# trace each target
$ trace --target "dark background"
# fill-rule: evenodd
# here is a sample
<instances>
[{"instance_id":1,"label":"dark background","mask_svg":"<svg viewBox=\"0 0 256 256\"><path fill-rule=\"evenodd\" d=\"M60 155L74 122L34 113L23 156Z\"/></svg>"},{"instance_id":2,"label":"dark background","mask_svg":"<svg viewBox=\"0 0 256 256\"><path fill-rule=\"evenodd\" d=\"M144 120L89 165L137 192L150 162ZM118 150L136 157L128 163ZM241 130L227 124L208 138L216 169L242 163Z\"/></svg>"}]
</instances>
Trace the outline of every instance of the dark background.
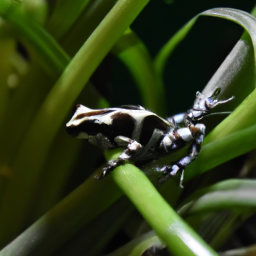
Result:
<instances>
[{"instance_id":1,"label":"dark background","mask_svg":"<svg viewBox=\"0 0 256 256\"><path fill-rule=\"evenodd\" d=\"M227 20L213 17L200 17L185 39L179 45L175 50L169 59L164 74L166 97L169 115L185 111L193 104L196 90L201 91L207 83L243 33L243 28L236 24ZM174 0L173 4L168 4L163 0L152 0L141 13L134 22L131 27L146 45L153 58L161 48L182 26L199 13L212 8L221 7L227 7L234 8L249 12L253 9L255 2L250 0L242 1L206 1ZM142 104L139 93L132 78L127 70L120 61L116 60L114 63L114 70L111 80L112 89L111 102L111 106L117 106L125 104Z\"/></svg>"}]
</instances>

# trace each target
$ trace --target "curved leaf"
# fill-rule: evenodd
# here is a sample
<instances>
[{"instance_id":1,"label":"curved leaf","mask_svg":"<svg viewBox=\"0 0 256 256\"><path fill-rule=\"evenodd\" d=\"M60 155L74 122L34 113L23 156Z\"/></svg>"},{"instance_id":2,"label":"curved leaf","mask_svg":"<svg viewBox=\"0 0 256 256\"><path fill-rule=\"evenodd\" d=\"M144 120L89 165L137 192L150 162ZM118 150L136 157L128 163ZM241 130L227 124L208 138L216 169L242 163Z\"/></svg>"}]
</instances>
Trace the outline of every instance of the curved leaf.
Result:
<instances>
[{"instance_id":1,"label":"curved leaf","mask_svg":"<svg viewBox=\"0 0 256 256\"><path fill-rule=\"evenodd\" d=\"M137 35L132 31L129 28L116 43L112 49L112 53L114 53L126 66L132 75L136 82L140 91L143 102L144 107L148 108L152 111L164 116L166 112L165 109L165 102L164 89L163 85L156 75L155 69L150 55L146 47Z\"/></svg>"},{"instance_id":2,"label":"curved leaf","mask_svg":"<svg viewBox=\"0 0 256 256\"><path fill-rule=\"evenodd\" d=\"M185 216L197 214L222 210L229 210L250 208L256 208L256 180L226 180L228 181L223 181L201 190L197 192L188 199L188 203L181 207L179 211L180 215Z\"/></svg>"},{"instance_id":3,"label":"curved leaf","mask_svg":"<svg viewBox=\"0 0 256 256\"><path fill-rule=\"evenodd\" d=\"M72 1L66 0L62 0L57 2L55 9L53 14L49 20L47 26L46 26L48 30L56 39L60 39L71 26L91 0L84 0Z\"/></svg>"},{"instance_id":4,"label":"curved leaf","mask_svg":"<svg viewBox=\"0 0 256 256\"><path fill-rule=\"evenodd\" d=\"M204 142L202 149L196 161L195 161L187 167L186 166L184 180L189 180L194 177L203 173L215 167L236 157L251 151L256 148L256 125L251 126L251 127L235 132L220 139L216 140L214 139L210 142ZM152 177L154 181L162 175L160 169L165 165L167 165L183 157L187 154L188 148L186 147L179 151L171 154L158 160L156 165L156 162L151 162L142 167L142 169L146 174L147 176Z\"/></svg>"},{"instance_id":5,"label":"curved leaf","mask_svg":"<svg viewBox=\"0 0 256 256\"><path fill-rule=\"evenodd\" d=\"M248 33L249 33L253 43L252 47L251 41L246 34L240 40L226 59L209 82L203 91L203 94L207 97L216 87L220 87L222 90L220 94L221 97L226 97L232 96L237 87L241 88L241 83L243 83L243 91L239 89L239 93L237 93L236 98L231 104L233 107L236 106L254 89L256 80L255 75L255 58L254 58L256 50L256 20L254 16L242 11L230 8L216 8L203 12L192 19L171 38L162 48L156 57L155 63L159 76L162 76L166 61L180 41L183 40L196 21L201 16L209 16L223 18L235 22L245 28ZM255 16L256 8L252 12ZM252 56L252 52L254 52L254 56Z\"/></svg>"},{"instance_id":6,"label":"curved leaf","mask_svg":"<svg viewBox=\"0 0 256 256\"><path fill-rule=\"evenodd\" d=\"M236 9L228 8L215 8L203 12L199 15L203 15L217 17L226 19L235 22L244 28L250 35L254 49L254 54L256 58L256 30L255 26L256 22L256 18L250 14L244 11Z\"/></svg>"},{"instance_id":7,"label":"curved leaf","mask_svg":"<svg viewBox=\"0 0 256 256\"><path fill-rule=\"evenodd\" d=\"M237 23L246 29L246 31L227 57L206 86L203 91L203 94L208 95L217 87L223 88L221 94L224 97L229 97L228 95L236 95L236 100L230 104L234 107L238 105L255 87L256 78L255 77L255 47L256 43L255 36L256 33L255 24L256 8L253 9L251 15L247 13L242 11L229 8L216 8L202 13L204 14L217 17L219 17L230 20ZM241 87L243 88L241 91Z\"/></svg>"},{"instance_id":8,"label":"curved leaf","mask_svg":"<svg viewBox=\"0 0 256 256\"><path fill-rule=\"evenodd\" d=\"M198 159L191 165L186 168L185 179L189 179L215 166L241 154L245 153L255 148L251 142L251 138L255 135L255 119L252 117L256 111L256 91L253 91L238 107L235 111L213 130L206 138L203 147ZM216 8L211 10L203 12L191 20L191 24L201 15L206 15L219 17L231 20L246 28L251 37L253 46L251 44L250 40L246 34L241 39L223 63L206 87L202 93L206 96L210 94L214 88L218 87L222 88L222 95L227 96L228 88L233 88L237 102L233 104L237 104L255 87L255 73L256 19L251 15L242 11L229 8ZM175 45L172 38L163 48L159 55L164 54L169 54L173 49L170 45ZM187 25L180 30L176 35L187 32L191 26ZM236 88L243 86L243 90L239 89L239 94ZM232 133L233 137L224 138ZM256 7L252 12L255 16ZM243 80L246 84L240 85ZM176 158L174 154L170 159ZM229 91L230 96L234 94ZM163 58L164 62L167 60ZM222 141L217 139L223 139ZM248 128L250 126L254 127Z\"/></svg>"},{"instance_id":9,"label":"curved leaf","mask_svg":"<svg viewBox=\"0 0 256 256\"><path fill-rule=\"evenodd\" d=\"M41 107L26 133L23 143L20 146L14 165L15 174L8 185L3 203L3 209L0 214L0 221L1 230L5 230L0 235L3 243L10 240L23 229L23 222L33 202L33 192L37 183L40 179L40 174L42 170L42 166L47 156L49 148L58 130L63 123L66 116L77 97L88 81L90 77L99 64L113 46L114 44L140 12L149 0L131 0L133 1L120 0L116 4L92 34L69 64L56 83ZM16 204L9 204L18 196L20 201ZM12 230L8 229L10 225L14 226ZM33 154L33 158L29 157ZM41 131L39 136L38 131Z\"/></svg>"},{"instance_id":10,"label":"curved leaf","mask_svg":"<svg viewBox=\"0 0 256 256\"><path fill-rule=\"evenodd\" d=\"M220 139L213 139L210 143L208 139L204 144L197 160L190 165L186 169L185 176L185 180L191 179L194 176L204 172L236 157L251 151L256 148L256 125L252 125L254 126L232 133Z\"/></svg>"},{"instance_id":11,"label":"curved leaf","mask_svg":"<svg viewBox=\"0 0 256 256\"><path fill-rule=\"evenodd\" d=\"M157 73L159 77L162 77L163 75L164 69L167 61L170 56L175 49L176 47L186 36L195 23L197 19L197 15L196 17L192 19L186 24L175 34L172 37L160 50L158 54L156 55L154 65L155 63L155 68Z\"/></svg>"},{"instance_id":12,"label":"curved leaf","mask_svg":"<svg viewBox=\"0 0 256 256\"><path fill-rule=\"evenodd\" d=\"M16 255L23 256L34 255L43 256L52 254L60 245L62 245L78 231L96 217L103 211L116 201L122 194L111 178L107 178L100 182L96 182L91 175L87 180L64 199L56 205L8 245L0 251L0 256L12 256Z\"/></svg>"},{"instance_id":13,"label":"curved leaf","mask_svg":"<svg viewBox=\"0 0 256 256\"><path fill-rule=\"evenodd\" d=\"M219 256L252 256L256 255L256 246L254 243L254 245L246 247L230 250L228 250L224 252L219 252Z\"/></svg>"},{"instance_id":14,"label":"curved leaf","mask_svg":"<svg viewBox=\"0 0 256 256\"><path fill-rule=\"evenodd\" d=\"M152 246L160 248L164 248L166 246L165 245L158 237L153 230L139 237L134 239L130 242L111 253L105 256L120 256L124 255L137 256L141 256L145 250Z\"/></svg>"},{"instance_id":15,"label":"curved leaf","mask_svg":"<svg viewBox=\"0 0 256 256\"><path fill-rule=\"evenodd\" d=\"M137 168L130 164L125 165L116 168L112 175L114 180L127 197L129 198L147 222L155 231L161 240L165 242L170 252L177 256L180 255L217 255L195 232L195 231L186 224L160 195L156 189L146 176Z\"/></svg>"},{"instance_id":16,"label":"curved leaf","mask_svg":"<svg viewBox=\"0 0 256 256\"><path fill-rule=\"evenodd\" d=\"M2 0L0 4L0 16L12 25L19 34L20 38L24 39L26 41L29 48L35 54L38 56L37 60L41 63L46 70L56 77L60 75L67 65L69 63L70 59L63 49L61 48L55 40L48 32L44 30L42 26L36 22L21 9L19 5L7 0Z\"/></svg>"},{"instance_id":17,"label":"curved leaf","mask_svg":"<svg viewBox=\"0 0 256 256\"><path fill-rule=\"evenodd\" d=\"M89 4L84 10L79 17L70 28L67 33L67 36L63 36L61 39L61 44L66 51L67 51L70 56L74 56L81 47L108 13L112 9L116 2L116 0L92 0Z\"/></svg>"}]
</instances>

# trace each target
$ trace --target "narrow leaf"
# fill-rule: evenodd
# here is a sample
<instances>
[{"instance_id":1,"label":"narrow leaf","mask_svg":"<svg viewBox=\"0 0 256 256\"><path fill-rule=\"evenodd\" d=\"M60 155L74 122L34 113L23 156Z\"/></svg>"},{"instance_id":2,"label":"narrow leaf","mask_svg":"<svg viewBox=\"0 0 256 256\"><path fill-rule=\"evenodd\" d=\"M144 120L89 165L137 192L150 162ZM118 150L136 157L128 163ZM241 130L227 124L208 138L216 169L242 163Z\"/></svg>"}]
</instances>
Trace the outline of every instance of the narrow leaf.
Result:
<instances>
[{"instance_id":1,"label":"narrow leaf","mask_svg":"<svg viewBox=\"0 0 256 256\"><path fill-rule=\"evenodd\" d=\"M182 207L178 212L183 216L185 216L216 211L223 210L229 210L251 208L256 208L256 180L226 180L218 183L197 192L188 199L189 202Z\"/></svg>"}]
</instances>

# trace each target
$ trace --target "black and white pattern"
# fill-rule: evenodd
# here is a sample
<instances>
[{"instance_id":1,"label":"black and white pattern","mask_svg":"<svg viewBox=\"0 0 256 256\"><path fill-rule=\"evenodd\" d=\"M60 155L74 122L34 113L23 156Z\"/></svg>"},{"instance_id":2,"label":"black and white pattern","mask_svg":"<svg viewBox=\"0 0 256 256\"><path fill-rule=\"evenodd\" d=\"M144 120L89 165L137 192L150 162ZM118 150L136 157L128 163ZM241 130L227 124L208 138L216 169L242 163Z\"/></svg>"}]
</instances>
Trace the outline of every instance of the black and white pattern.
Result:
<instances>
[{"instance_id":1,"label":"black and white pattern","mask_svg":"<svg viewBox=\"0 0 256 256\"><path fill-rule=\"evenodd\" d=\"M116 167L123 163L127 160L131 160L137 163L152 160L171 153L182 148L187 144L191 144L188 155L181 159L171 166L166 166L161 169L165 179L176 174L181 171L181 181L180 186L182 186L184 168L196 159L200 151L205 133L205 125L199 122L203 117L207 116L210 110L219 104L223 104L233 99L233 97L223 101L218 101L218 96L220 92L220 88L216 88L210 97L206 97L197 91L196 98L193 108L184 113L176 115L165 120L154 113L139 106L123 106L115 108L110 108L94 110L81 105L77 105L75 112L71 119L66 125L68 133L72 136L77 138L86 139L91 143L102 148L111 148L124 147L124 150L117 159L109 161L106 167L104 167L102 173L94 178L99 179L104 177L108 174Z\"/></svg>"}]
</instances>

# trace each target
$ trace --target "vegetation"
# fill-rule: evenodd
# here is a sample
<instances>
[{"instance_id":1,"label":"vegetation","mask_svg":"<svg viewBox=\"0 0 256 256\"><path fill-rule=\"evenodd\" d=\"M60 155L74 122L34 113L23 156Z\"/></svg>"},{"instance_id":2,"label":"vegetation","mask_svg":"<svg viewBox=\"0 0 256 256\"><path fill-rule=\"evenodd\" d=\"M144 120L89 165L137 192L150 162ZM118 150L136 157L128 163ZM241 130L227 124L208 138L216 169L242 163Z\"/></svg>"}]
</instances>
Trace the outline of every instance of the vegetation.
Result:
<instances>
[{"instance_id":1,"label":"vegetation","mask_svg":"<svg viewBox=\"0 0 256 256\"><path fill-rule=\"evenodd\" d=\"M0 0L0 205L0 256L51 255L140 255L147 250L152 255L163 255L168 251L174 255L217 255L217 251L232 249L232 238L237 237L235 232L253 220L256 206L256 182L254 178L256 138L256 93L255 89L256 19L256 8L250 13L230 8L215 8L199 14L190 20L165 43L153 60L147 47L130 26L150 0L64 0L54 1L34 0ZM234 112L221 122L214 118L207 125L208 133L199 157L185 172L185 190L180 189L176 178L168 180L161 188L155 182L159 174L156 167L169 163L185 152L178 152L153 163L149 163L139 169L130 163L119 167L110 175L101 181L95 181L92 177L101 169L104 162L116 156L120 151L107 151L103 162L102 151L82 141L72 139L65 133L65 122L71 117L71 110L77 102L92 108L110 107L111 99L106 91L111 71L108 67L114 61L125 66L137 87L143 106L163 116L169 114L166 92L168 87L163 76L168 60L176 48L185 38L201 16L210 16L229 20L246 29L241 38L218 69L203 91L207 95L214 88L221 87L221 99L235 95L235 100L227 107ZM248 247L233 251L233 255L248 255L256 251L254 241ZM117 241L121 229L127 236L125 244ZM125 96L124 89L120 86L123 91L118 100ZM165 1L167 6L172 1ZM194 96L188 95L192 101Z\"/></svg>"}]
</instances>

